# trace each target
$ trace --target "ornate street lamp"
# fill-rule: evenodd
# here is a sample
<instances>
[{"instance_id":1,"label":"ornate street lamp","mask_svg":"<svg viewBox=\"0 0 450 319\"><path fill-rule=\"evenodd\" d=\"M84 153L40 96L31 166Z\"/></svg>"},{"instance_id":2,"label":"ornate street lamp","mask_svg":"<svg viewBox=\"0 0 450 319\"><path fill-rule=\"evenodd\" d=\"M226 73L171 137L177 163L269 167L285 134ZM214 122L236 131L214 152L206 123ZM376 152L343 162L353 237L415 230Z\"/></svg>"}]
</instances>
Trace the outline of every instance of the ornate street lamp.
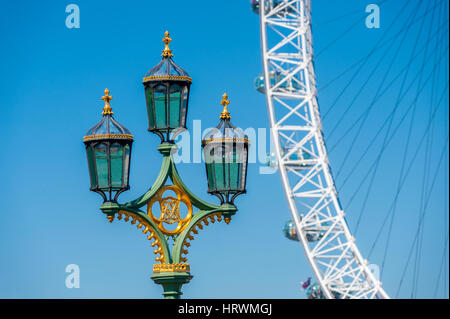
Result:
<instances>
[{"instance_id":1,"label":"ornate street lamp","mask_svg":"<svg viewBox=\"0 0 450 319\"><path fill-rule=\"evenodd\" d=\"M124 127L114 119L112 110L110 103L113 97L109 95L109 90L105 89L105 94L102 98L105 102L102 114L102 119L93 127L87 132L83 139L86 148L88 163L91 185L91 190L100 194L105 201L115 202L119 194L124 191L129 189L129 171L130 165L131 149L133 138L129 130ZM113 192L115 192L114 198L111 197Z\"/></svg>"},{"instance_id":2,"label":"ornate street lamp","mask_svg":"<svg viewBox=\"0 0 450 319\"><path fill-rule=\"evenodd\" d=\"M186 128L186 121L190 87L192 80L188 73L172 61L173 54L169 47L169 43L173 40L169 37L169 33L166 30L163 42L166 44L162 54L162 60L146 74L143 80L145 91L149 126L148 130L160 136L162 142L167 141L172 141L170 134L172 132L176 134Z\"/></svg>"},{"instance_id":3,"label":"ornate street lamp","mask_svg":"<svg viewBox=\"0 0 450 319\"><path fill-rule=\"evenodd\" d=\"M220 199L222 204L227 203L232 204L234 200L237 196L246 192L246 178L248 159L248 151L249 143L248 138L242 130L235 127L231 122L230 114L227 109L229 102L227 94L225 93L222 100L223 110L220 116L220 122L217 127L210 132L206 134L207 138L202 141L205 158L207 176L208 180L208 193L215 195Z\"/></svg>"},{"instance_id":4,"label":"ornate street lamp","mask_svg":"<svg viewBox=\"0 0 450 319\"><path fill-rule=\"evenodd\" d=\"M112 98L106 89L104 98L105 104L102 120L88 132L84 138L87 152L89 170L91 178L91 190L101 194L104 200L100 208L111 223L115 219L129 221L144 233L154 249L155 261L152 278L154 282L163 286L165 298L176 299L180 297L182 285L189 282L192 277L187 259L188 250L194 237L203 227L215 222L225 220L228 224L237 210L233 202L236 196L245 192L247 164L248 140L244 133L231 124L227 106L229 102L225 94L222 103L224 109L220 117L221 121L215 132L203 141L206 162L209 193L220 197L220 206L202 200L191 192L178 174L172 155L177 147L173 140L175 133L186 128L187 110L191 77L171 60L172 55L168 45L171 40L166 30L164 41L163 60L145 76L144 80L149 124L149 131L159 135L162 141L157 150L163 155L161 168L157 179L147 192L134 200L123 204L117 202L118 195L123 191L129 189L128 182L131 148L133 137L130 132L114 120L109 102ZM169 238L174 244L169 245Z\"/></svg>"}]
</instances>

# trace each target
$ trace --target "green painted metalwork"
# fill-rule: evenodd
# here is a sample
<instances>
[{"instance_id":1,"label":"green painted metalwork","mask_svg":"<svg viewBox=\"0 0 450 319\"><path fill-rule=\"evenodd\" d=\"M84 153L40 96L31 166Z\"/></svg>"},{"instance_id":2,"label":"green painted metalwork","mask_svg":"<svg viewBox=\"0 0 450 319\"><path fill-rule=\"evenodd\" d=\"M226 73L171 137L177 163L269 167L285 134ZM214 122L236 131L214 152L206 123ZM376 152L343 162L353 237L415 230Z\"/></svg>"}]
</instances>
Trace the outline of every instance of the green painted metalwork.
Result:
<instances>
[{"instance_id":1,"label":"green painted metalwork","mask_svg":"<svg viewBox=\"0 0 450 319\"><path fill-rule=\"evenodd\" d=\"M163 295L165 299L179 299L182 294L181 289L182 285L187 283L194 277L186 272L177 273L173 272L168 273L160 273L154 274L151 278L154 282L163 286Z\"/></svg>"},{"instance_id":2,"label":"green painted metalwork","mask_svg":"<svg viewBox=\"0 0 450 319\"><path fill-rule=\"evenodd\" d=\"M187 258L182 256L187 254L187 248L190 244L187 239L192 240L191 233L198 234L196 229L223 219L228 223L237 210L232 201L237 195L245 193L245 186L248 140L244 133L234 132L232 136L227 135L226 128L237 130L229 121L230 117L226 107L229 103L227 94L223 95L222 104L224 108L221 114L218 128L224 128L223 137L232 139L231 144L237 141L244 146L244 153L239 155L245 159L245 164L235 164L234 158L231 164L225 165L224 158L219 157L217 167L207 167L208 193L215 195L220 199L220 205L211 204L201 199L191 192L180 177L172 156L177 149L173 139L179 131L185 129L188 107L190 87L192 80L188 73L174 63L169 45L171 39L167 30L163 40L165 44L162 61L146 73L143 80L149 125L148 130L162 138L157 150L163 155L161 167L158 176L153 184L144 194L133 200L122 204L117 202L118 195L129 189L129 168L133 138L130 132L113 119L109 91L105 89L103 116L101 121L88 131L83 140L86 146L92 191L99 193L105 202L99 207L111 223L118 214L118 219L131 220L131 224L138 222L137 226L152 241L151 245L155 247L156 261L162 263L153 265L154 276L150 277L164 288L163 297L170 299L178 299L181 295L181 287L192 279ZM222 138L213 135L201 144L222 145ZM180 213L180 204L187 206L187 214ZM154 206L159 206L160 215L157 217L153 210ZM163 195L167 192L175 193L176 197ZM221 174L211 174L220 169L224 172ZM234 146L232 155L236 157L236 147ZM173 240L173 245L169 246L169 240ZM147 205L146 212L141 208Z\"/></svg>"},{"instance_id":3,"label":"green painted metalwork","mask_svg":"<svg viewBox=\"0 0 450 319\"><path fill-rule=\"evenodd\" d=\"M112 202L106 202L101 205L100 209L108 216L115 216L119 211L123 211L140 218L146 222L154 233L158 236L165 259L163 264L177 264L181 263L184 243L191 230L195 227L205 218L214 214L221 213L224 218L229 218L236 213L237 209L234 205L230 204L217 205L209 203L201 199L191 192L181 179L176 168L172 155L176 150L176 145L171 143L163 143L158 146L159 151L163 156L162 164L160 171L156 180L149 190L136 199L123 204ZM164 235L157 226L145 212L141 210L155 195L161 188L167 184L168 179L182 190L190 200L192 205L198 209L193 215L189 223L186 227L180 234L172 236ZM178 299L181 295L181 286L190 281L193 276L186 272L163 272L161 273L156 273L151 277L155 283L162 285L164 290L163 294L164 298L171 299ZM171 250L168 241L171 237L174 241Z\"/></svg>"}]
</instances>

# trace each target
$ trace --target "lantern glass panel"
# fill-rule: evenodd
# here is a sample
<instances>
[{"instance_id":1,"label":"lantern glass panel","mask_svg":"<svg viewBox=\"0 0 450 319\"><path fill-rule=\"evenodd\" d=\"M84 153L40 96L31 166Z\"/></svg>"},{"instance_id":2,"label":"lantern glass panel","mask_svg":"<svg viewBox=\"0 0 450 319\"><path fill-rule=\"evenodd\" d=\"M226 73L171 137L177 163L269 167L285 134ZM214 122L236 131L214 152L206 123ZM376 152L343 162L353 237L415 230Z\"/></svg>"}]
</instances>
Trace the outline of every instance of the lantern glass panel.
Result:
<instances>
[{"instance_id":1,"label":"lantern glass panel","mask_svg":"<svg viewBox=\"0 0 450 319\"><path fill-rule=\"evenodd\" d=\"M91 186L92 188L96 188L97 186L96 178L95 163L93 153L91 146L89 146L86 148L87 152L88 166L89 170Z\"/></svg>"},{"instance_id":2,"label":"lantern glass panel","mask_svg":"<svg viewBox=\"0 0 450 319\"><path fill-rule=\"evenodd\" d=\"M169 127L171 128L175 128L180 127L180 118L181 98L182 88L177 84L172 84L170 87L170 107L169 105L170 112L169 116L170 120Z\"/></svg>"},{"instance_id":3,"label":"lantern glass panel","mask_svg":"<svg viewBox=\"0 0 450 319\"><path fill-rule=\"evenodd\" d=\"M216 189L215 184L214 172L213 163L207 163L206 165L207 175L209 190L214 190Z\"/></svg>"},{"instance_id":4,"label":"lantern glass panel","mask_svg":"<svg viewBox=\"0 0 450 319\"><path fill-rule=\"evenodd\" d=\"M182 101L181 112L181 125L179 126L185 126L186 120L187 109L188 103L188 95L189 91L188 90L188 86L184 86L183 89Z\"/></svg>"},{"instance_id":5,"label":"lantern glass panel","mask_svg":"<svg viewBox=\"0 0 450 319\"><path fill-rule=\"evenodd\" d=\"M204 149L205 161L206 165L207 175L209 190L211 191L216 189L214 174L214 160L213 162L214 149L212 144L207 144Z\"/></svg>"},{"instance_id":6,"label":"lantern glass panel","mask_svg":"<svg viewBox=\"0 0 450 319\"><path fill-rule=\"evenodd\" d=\"M235 165L236 169L236 175L233 181L235 181L236 188L232 187L235 189L244 191L245 187L246 170L247 156L247 149L244 143L236 143L233 147L233 157L234 155L233 165Z\"/></svg>"},{"instance_id":7,"label":"lantern glass panel","mask_svg":"<svg viewBox=\"0 0 450 319\"><path fill-rule=\"evenodd\" d=\"M96 166L97 172L97 178L98 182L97 186L100 188L108 188L109 186L108 175L108 165L107 150L107 146L105 143L101 143L99 144L98 144L94 147L95 151Z\"/></svg>"},{"instance_id":8,"label":"lantern glass panel","mask_svg":"<svg viewBox=\"0 0 450 319\"><path fill-rule=\"evenodd\" d=\"M231 153L231 159L229 164L228 164L230 172L230 189L235 190L241 189L240 188L240 175L241 171L242 163L240 160L239 154L236 153L236 146L234 146L234 151L232 155Z\"/></svg>"},{"instance_id":9,"label":"lantern glass panel","mask_svg":"<svg viewBox=\"0 0 450 319\"><path fill-rule=\"evenodd\" d=\"M124 172L124 177L123 175L124 181L124 186L127 186L129 183L128 178L129 180L129 176L130 150L130 145L128 144L126 144L124 148L124 168L123 166Z\"/></svg>"},{"instance_id":10,"label":"lantern glass panel","mask_svg":"<svg viewBox=\"0 0 450 319\"><path fill-rule=\"evenodd\" d=\"M111 174L111 187L114 188L118 188L122 187L123 183L123 147L121 144L117 143L113 143L110 147Z\"/></svg>"},{"instance_id":11,"label":"lantern glass panel","mask_svg":"<svg viewBox=\"0 0 450 319\"><path fill-rule=\"evenodd\" d=\"M159 85L154 88L153 93L154 100L155 106L155 111L156 125L157 129L159 127L163 128L167 127L166 103L166 87L163 85Z\"/></svg>"},{"instance_id":12,"label":"lantern glass panel","mask_svg":"<svg viewBox=\"0 0 450 319\"><path fill-rule=\"evenodd\" d=\"M207 144L205 147L205 158L207 173L208 182L209 187L209 191L213 191L216 190L216 182L214 166L215 165L214 160L214 145L212 144Z\"/></svg>"},{"instance_id":13,"label":"lantern glass panel","mask_svg":"<svg viewBox=\"0 0 450 319\"><path fill-rule=\"evenodd\" d=\"M149 128L153 128L155 127L155 123L154 119L155 117L153 105L153 95L152 88L149 86L148 85L145 89L146 95L146 101L148 113L149 127Z\"/></svg>"},{"instance_id":14,"label":"lantern glass panel","mask_svg":"<svg viewBox=\"0 0 450 319\"><path fill-rule=\"evenodd\" d=\"M224 157L225 163L224 167L225 171L225 179L226 183L225 188L227 190L235 190L239 189L239 180L240 180L239 176L241 168L241 163L239 160L239 154L236 153L237 151L236 145L226 144L224 151Z\"/></svg>"},{"instance_id":15,"label":"lantern glass panel","mask_svg":"<svg viewBox=\"0 0 450 319\"><path fill-rule=\"evenodd\" d=\"M245 147L243 147L240 152L239 154L241 166L240 178L239 176L240 182L239 189L243 191L245 190L246 184L246 177L247 171L246 173L247 168L248 154L248 149Z\"/></svg>"},{"instance_id":16,"label":"lantern glass panel","mask_svg":"<svg viewBox=\"0 0 450 319\"><path fill-rule=\"evenodd\" d=\"M216 163L215 168L217 169L216 173L217 183L217 189L220 190L227 190L229 185L229 169L226 164L222 161L220 161Z\"/></svg>"},{"instance_id":17,"label":"lantern glass panel","mask_svg":"<svg viewBox=\"0 0 450 319\"><path fill-rule=\"evenodd\" d=\"M224 190L228 189L229 183L229 169L226 164L226 151L225 147L221 145L217 145L213 150L213 166L215 182L215 186L216 190Z\"/></svg>"}]
</instances>

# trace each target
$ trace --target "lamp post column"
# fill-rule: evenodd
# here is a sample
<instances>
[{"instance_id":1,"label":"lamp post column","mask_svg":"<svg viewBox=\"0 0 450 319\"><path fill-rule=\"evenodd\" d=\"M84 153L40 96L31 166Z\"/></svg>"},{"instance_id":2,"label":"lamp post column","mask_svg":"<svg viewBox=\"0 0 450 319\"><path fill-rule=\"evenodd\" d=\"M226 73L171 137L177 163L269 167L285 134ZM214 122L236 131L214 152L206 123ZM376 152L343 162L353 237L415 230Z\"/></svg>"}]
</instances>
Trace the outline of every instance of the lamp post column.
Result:
<instances>
[{"instance_id":1,"label":"lamp post column","mask_svg":"<svg viewBox=\"0 0 450 319\"><path fill-rule=\"evenodd\" d=\"M162 285L163 289L163 295L165 299L179 299L182 294L181 289L183 284L189 283L189 281L194 277L187 272L164 272L160 273L156 273L150 278L157 284Z\"/></svg>"},{"instance_id":2,"label":"lamp post column","mask_svg":"<svg viewBox=\"0 0 450 319\"><path fill-rule=\"evenodd\" d=\"M90 190L100 194L104 200L100 209L111 223L115 220L126 222L136 226L148 239L155 255L151 279L157 284L162 285L164 299L179 299L182 294L181 288L193 278L187 256L189 247L197 234L208 225L223 221L228 224L237 211L233 201L239 195L245 193L249 141L243 131L233 126L227 107L229 103L227 94L223 94L222 103L223 107L219 125L210 132L202 142L208 186L208 193L216 196L221 200L219 205L209 203L195 195L182 180L178 173L173 157L177 147L173 139L180 131L185 130L191 79L187 72L173 62L173 55L168 45L171 40L167 31L163 40L165 46L161 61L147 73L143 80L149 125L149 131L158 135L162 141L157 150L163 155L161 168L156 180L146 192L137 198L122 204L117 202L119 194L129 189L129 176L133 135L114 119L110 103L111 97L108 89L102 98L105 102L101 121L88 131L83 139L86 148L91 186ZM169 245L169 240L173 240L173 245Z\"/></svg>"}]
</instances>

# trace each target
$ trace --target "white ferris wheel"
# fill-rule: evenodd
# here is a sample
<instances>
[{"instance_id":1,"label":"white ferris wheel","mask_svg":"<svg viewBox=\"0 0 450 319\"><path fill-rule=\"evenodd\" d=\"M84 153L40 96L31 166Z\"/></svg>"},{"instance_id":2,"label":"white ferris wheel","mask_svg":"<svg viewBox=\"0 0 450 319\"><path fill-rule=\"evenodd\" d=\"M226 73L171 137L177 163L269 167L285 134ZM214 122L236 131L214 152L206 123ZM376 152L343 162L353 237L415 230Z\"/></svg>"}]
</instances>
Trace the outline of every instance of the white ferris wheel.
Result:
<instances>
[{"instance_id":1,"label":"white ferris wheel","mask_svg":"<svg viewBox=\"0 0 450 319\"><path fill-rule=\"evenodd\" d=\"M261 52L263 63L263 75L256 79L257 90L265 94L275 152L273 156L280 173L284 190L292 218L293 234L302 245L320 289L320 297L329 298L355 298L360 299L389 298L382 285L370 269L370 264L360 251L346 221L344 209L341 205L331 170L322 130L322 120L318 105L316 79L313 61L313 44L311 28L311 0L252 0L252 9L260 16Z\"/></svg>"}]
</instances>

